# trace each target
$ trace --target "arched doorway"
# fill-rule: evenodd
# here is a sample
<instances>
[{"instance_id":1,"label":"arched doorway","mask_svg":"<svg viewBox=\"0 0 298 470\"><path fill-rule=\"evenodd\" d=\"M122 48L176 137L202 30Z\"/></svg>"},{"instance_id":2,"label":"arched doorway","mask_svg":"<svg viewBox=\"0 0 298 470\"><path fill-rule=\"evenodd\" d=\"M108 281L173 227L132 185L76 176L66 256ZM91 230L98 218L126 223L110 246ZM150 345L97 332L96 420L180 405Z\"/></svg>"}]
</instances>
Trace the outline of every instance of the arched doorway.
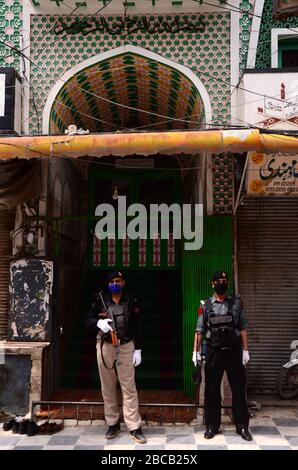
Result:
<instances>
[{"instance_id":1,"label":"arched doorway","mask_svg":"<svg viewBox=\"0 0 298 470\"><path fill-rule=\"evenodd\" d=\"M187 68L144 49L132 46L126 46L102 54L78 65L65 74L51 91L44 110L44 131L52 134L64 132L71 123L91 132L140 131L188 129L197 129L211 119L211 108L208 94L197 76ZM160 389L166 388L183 389L183 347L181 253L177 242L177 258L168 257L167 246L160 246L160 261L153 262L154 246L147 246L146 262L144 264L140 245L130 245L131 258L128 264L123 255L124 246L102 244L99 256L98 246L93 242L88 264L87 288L84 292L81 322L72 336L74 342L69 349L75 353L66 359L66 374L63 381L64 387L98 386L98 382L92 337L82 344L83 312L92 301L92 295L103 285L107 271L113 269L126 269L130 288L143 301L144 321L144 365L137 371L140 387ZM187 171L180 172L182 166L191 162L185 155L180 163L178 158L159 155L152 158L146 157L151 166L128 169L119 163L119 159L111 157L90 163L88 176L89 194L89 215L93 215L96 204L111 201L116 187L119 193L127 196L131 202L152 203L180 203L190 197L190 192L198 181L197 177L188 179ZM140 154L127 160L134 160L137 167L142 159ZM93 359L93 369L87 368Z\"/></svg>"},{"instance_id":2,"label":"arched doorway","mask_svg":"<svg viewBox=\"0 0 298 470\"><path fill-rule=\"evenodd\" d=\"M70 123L93 132L113 132L117 129L141 127L145 130L153 129L157 130L198 128L202 122L211 122L212 118L211 106L209 96L204 86L198 77L188 68L145 49L130 45L117 48L98 55L79 64L71 69L61 77L52 89L46 102L43 114L43 133L63 133ZM143 110L143 112L137 111L132 108Z\"/></svg>"}]
</instances>

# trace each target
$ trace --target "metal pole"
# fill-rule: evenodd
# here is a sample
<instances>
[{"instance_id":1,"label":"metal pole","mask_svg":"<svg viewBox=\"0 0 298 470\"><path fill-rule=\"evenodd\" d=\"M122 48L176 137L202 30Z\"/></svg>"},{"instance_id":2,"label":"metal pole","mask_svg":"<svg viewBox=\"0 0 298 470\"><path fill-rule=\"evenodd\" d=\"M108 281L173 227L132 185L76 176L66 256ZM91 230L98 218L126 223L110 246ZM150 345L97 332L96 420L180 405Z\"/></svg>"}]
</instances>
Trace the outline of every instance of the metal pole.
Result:
<instances>
[{"instance_id":1,"label":"metal pole","mask_svg":"<svg viewBox=\"0 0 298 470\"><path fill-rule=\"evenodd\" d=\"M247 168L249 159L249 152L247 152L247 154L245 164L243 171L241 180L240 185L238 192L237 197L234 208L233 213L233 215L235 215L238 207L241 194L241 192L244 180L246 173Z\"/></svg>"}]
</instances>

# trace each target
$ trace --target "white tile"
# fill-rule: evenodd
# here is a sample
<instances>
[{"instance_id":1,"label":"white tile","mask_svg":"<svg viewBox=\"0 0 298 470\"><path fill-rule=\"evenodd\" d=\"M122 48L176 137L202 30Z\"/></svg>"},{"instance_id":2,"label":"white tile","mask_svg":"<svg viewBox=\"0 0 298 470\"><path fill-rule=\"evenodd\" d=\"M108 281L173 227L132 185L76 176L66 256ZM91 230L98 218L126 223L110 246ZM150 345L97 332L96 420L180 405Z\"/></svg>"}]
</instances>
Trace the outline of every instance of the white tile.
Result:
<instances>
[{"instance_id":1,"label":"white tile","mask_svg":"<svg viewBox=\"0 0 298 470\"><path fill-rule=\"evenodd\" d=\"M122 445L118 444L120 445L108 445L104 446L104 450L133 450L135 449L135 445ZM145 449L145 444L144 446L144 451Z\"/></svg>"},{"instance_id":2,"label":"white tile","mask_svg":"<svg viewBox=\"0 0 298 470\"><path fill-rule=\"evenodd\" d=\"M150 445L164 445L166 442L166 435L156 435L150 436L146 435L147 440Z\"/></svg>"},{"instance_id":3,"label":"white tile","mask_svg":"<svg viewBox=\"0 0 298 470\"><path fill-rule=\"evenodd\" d=\"M232 444L230 445L228 445L228 450L260 450L260 447L256 445L252 445Z\"/></svg>"},{"instance_id":4,"label":"white tile","mask_svg":"<svg viewBox=\"0 0 298 470\"><path fill-rule=\"evenodd\" d=\"M249 426L276 426L272 418L261 418L257 417L249 420Z\"/></svg>"},{"instance_id":5,"label":"white tile","mask_svg":"<svg viewBox=\"0 0 298 470\"><path fill-rule=\"evenodd\" d=\"M285 436L298 436L298 427L288 426L277 426L277 428L280 432L282 434Z\"/></svg>"},{"instance_id":6,"label":"white tile","mask_svg":"<svg viewBox=\"0 0 298 470\"><path fill-rule=\"evenodd\" d=\"M81 435L75 445L77 446L82 445L106 445L106 438L103 436L85 435Z\"/></svg>"},{"instance_id":7,"label":"white tile","mask_svg":"<svg viewBox=\"0 0 298 470\"><path fill-rule=\"evenodd\" d=\"M267 417L276 418L297 418L294 411L290 409L284 408L265 408L267 409L262 412L257 414L258 417L263 418Z\"/></svg>"},{"instance_id":8,"label":"white tile","mask_svg":"<svg viewBox=\"0 0 298 470\"><path fill-rule=\"evenodd\" d=\"M75 436L79 435L84 431L85 427L78 427L68 426L66 427L57 433L53 434L53 436L59 435L60 436L68 436L70 435Z\"/></svg>"},{"instance_id":9,"label":"white tile","mask_svg":"<svg viewBox=\"0 0 298 470\"><path fill-rule=\"evenodd\" d=\"M55 446L56 445L51 446L47 445L48 446L44 446L41 450L73 450L74 448L74 446L61 446L63 445Z\"/></svg>"},{"instance_id":10,"label":"white tile","mask_svg":"<svg viewBox=\"0 0 298 470\"><path fill-rule=\"evenodd\" d=\"M0 446L0 451L3 450L12 450L13 448L13 446Z\"/></svg>"},{"instance_id":11,"label":"white tile","mask_svg":"<svg viewBox=\"0 0 298 470\"><path fill-rule=\"evenodd\" d=\"M176 427L172 426L174 427L169 427L166 429L166 433L169 434L183 434L183 435L187 434L191 434L194 432L194 428L190 426L178 426Z\"/></svg>"},{"instance_id":12,"label":"white tile","mask_svg":"<svg viewBox=\"0 0 298 470\"><path fill-rule=\"evenodd\" d=\"M221 429L222 432L227 431L235 431L235 425L232 423L224 423L226 424L222 424L220 429Z\"/></svg>"},{"instance_id":13,"label":"white tile","mask_svg":"<svg viewBox=\"0 0 298 470\"><path fill-rule=\"evenodd\" d=\"M285 446L289 446L289 442L282 436L272 435L258 435L256 434L253 436L255 441L258 445L268 445Z\"/></svg>"},{"instance_id":14,"label":"white tile","mask_svg":"<svg viewBox=\"0 0 298 470\"><path fill-rule=\"evenodd\" d=\"M209 439L205 439L204 437L204 433L195 433L195 436L196 444L207 445L226 445L226 441L224 435L222 434L218 434L213 437L215 438Z\"/></svg>"},{"instance_id":15,"label":"white tile","mask_svg":"<svg viewBox=\"0 0 298 470\"><path fill-rule=\"evenodd\" d=\"M37 436L27 437L29 436L24 436L18 441L17 445L20 446L29 446L42 445L46 445L52 436L46 435L35 435Z\"/></svg>"},{"instance_id":16,"label":"white tile","mask_svg":"<svg viewBox=\"0 0 298 470\"><path fill-rule=\"evenodd\" d=\"M165 449L166 450L197 450L197 445L191 444L180 444L182 445L174 444L166 444Z\"/></svg>"}]
</instances>

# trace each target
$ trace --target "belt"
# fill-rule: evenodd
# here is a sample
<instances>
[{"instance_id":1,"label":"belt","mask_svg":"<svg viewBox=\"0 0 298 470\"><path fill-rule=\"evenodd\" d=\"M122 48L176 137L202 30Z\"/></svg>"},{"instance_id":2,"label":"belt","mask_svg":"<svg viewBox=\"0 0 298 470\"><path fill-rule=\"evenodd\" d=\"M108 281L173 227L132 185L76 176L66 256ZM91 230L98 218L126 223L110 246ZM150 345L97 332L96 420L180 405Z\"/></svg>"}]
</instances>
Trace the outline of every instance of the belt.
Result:
<instances>
[{"instance_id":1,"label":"belt","mask_svg":"<svg viewBox=\"0 0 298 470\"><path fill-rule=\"evenodd\" d=\"M126 338L120 339L120 345L126 344L131 341L132 341L133 338L129 337L131 338ZM112 340L110 339L104 339L104 342L111 344L112 342Z\"/></svg>"},{"instance_id":2,"label":"belt","mask_svg":"<svg viewBox=\"0 0 298 470\"><path fill-rule=\"evenodd\" d=\"M218 350L225 350L232 349L236 347L240 346L240 342L236 342L234 345L225 347L215 346L210 343L207 343L207 345L211 348Z\"/></svg>"}]
</instances>

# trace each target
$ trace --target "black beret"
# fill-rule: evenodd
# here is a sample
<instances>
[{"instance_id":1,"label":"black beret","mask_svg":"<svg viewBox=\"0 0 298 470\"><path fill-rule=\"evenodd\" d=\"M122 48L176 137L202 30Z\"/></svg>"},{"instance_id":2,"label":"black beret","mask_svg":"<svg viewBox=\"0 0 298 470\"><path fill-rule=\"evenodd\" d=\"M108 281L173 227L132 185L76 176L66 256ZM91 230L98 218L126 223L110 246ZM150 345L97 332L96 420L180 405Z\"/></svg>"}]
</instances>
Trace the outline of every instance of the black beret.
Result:
<instances>
[{"instance_id":1,"label":"black beret","mask_svg":"<svg viewBox=\"0 0 298 470\"><path fill-rule=\"evenodd\" d=\"M114 271L112 272L108 275L107 282L109 282L113 280L115 278L120 278L125 279L125 276L123 272L118 271Z\"/></svg>"},{"instance_id":2,"label":"black beret","mask_svg":"<svg viewBox=\"0 0 298 470\"><path fill-rule=\"evenodd\" d=\"M219 279L226 279L228 283L228 279L229 280L227 273L224 271L219 271L215 273L214 273L212 277L212 282L214 282L218 280Z\"/></svg>"}]
</instances>

